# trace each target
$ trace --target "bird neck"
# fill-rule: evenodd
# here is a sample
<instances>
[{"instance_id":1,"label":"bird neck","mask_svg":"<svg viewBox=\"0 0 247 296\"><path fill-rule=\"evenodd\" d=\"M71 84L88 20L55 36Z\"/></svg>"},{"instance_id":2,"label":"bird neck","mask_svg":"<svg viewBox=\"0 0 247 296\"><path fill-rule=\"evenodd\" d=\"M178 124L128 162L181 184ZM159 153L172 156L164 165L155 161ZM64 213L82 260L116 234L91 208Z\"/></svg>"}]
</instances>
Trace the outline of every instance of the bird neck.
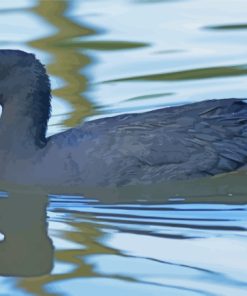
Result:
<instances>
[{"instance_id":1,"label":"bird neck","mask_svg":"<svg viewBox=\"0 0 247 296\"><path fill-rule=\"evenodd\" d=\"M2 114L0 120L0 152L5 154L22 155L20 154L27 155L42 148L46 145L46 134L47 124L50 112L50 101L49 92L47 92L48 97L43 97L38 91L31 94L24 94L21 92L14 96L3 105ZM24 98L21 97L23 94Z\"/></svg>"}]
</instances>

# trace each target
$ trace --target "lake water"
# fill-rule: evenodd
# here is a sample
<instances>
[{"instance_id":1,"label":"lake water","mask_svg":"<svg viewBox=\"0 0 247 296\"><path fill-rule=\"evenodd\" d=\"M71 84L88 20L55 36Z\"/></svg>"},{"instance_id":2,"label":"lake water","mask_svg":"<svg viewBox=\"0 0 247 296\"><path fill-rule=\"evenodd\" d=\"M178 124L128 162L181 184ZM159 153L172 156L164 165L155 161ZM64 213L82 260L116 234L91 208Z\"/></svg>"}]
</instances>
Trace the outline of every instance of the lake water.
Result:
<instances>
[{"instance_id":1,"label":"lake water","mask_svg":"<svg viewBox=\"0 0 247 296\"><path fill-rule=\"evenodd\" d=\"M167 184L162 187L139 188L119 194L99 192L93 199L82 195L46 195L37 189L12 189L9 197L3 192L0 196L0 288L0 295L18 296L29 295L66 295L70 296L87 295L177 295L181 296L214 295L247 295L247 223L247 177L241 172L214 178ZM158 108L215 98L246 97L247 73L247 0L224 1L220 0L81 0L40 1L16 0L0 2L0 48L12 48L33 52L46 65L51 79L53 94L53 111L48 130L49 135L68 129L85 120L131 112L141 112Z\"/></svg>"}]
</instances>

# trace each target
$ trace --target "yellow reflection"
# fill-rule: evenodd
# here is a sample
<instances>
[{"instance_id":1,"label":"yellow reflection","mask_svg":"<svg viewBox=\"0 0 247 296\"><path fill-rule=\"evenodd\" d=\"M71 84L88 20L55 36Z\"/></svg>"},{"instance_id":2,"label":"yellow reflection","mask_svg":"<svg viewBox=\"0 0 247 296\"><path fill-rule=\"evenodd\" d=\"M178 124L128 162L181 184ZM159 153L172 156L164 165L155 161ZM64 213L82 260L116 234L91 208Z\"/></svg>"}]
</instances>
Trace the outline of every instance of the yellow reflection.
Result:
<instances>
[{"instance_id":1,"label":"yellow reflection","mask_svg":"<svg viewBox=\"0 0 247 296\"><path fill-rule=\"evenodd\" d=\"M29 44L33 47L46 51L53 55L54 59L52 64L48 65L48 72L53 75L61 77L65 82L66 85L61 88L54 90L53 94L69 101L74 110L70 115L71 116L62 123L69 128L79 123L85 117L92 114L93 108L91 104L83 94L87 88L88 78L79 73L82 68L91 63L91 61L89 57L78 52L78 47L73 47L69 42L72 38L82 36L90 35L95 33L95 31L85 26L78 25L66 16L64 15L67 10L69 5L69 1L62 0L56 1L39 0L37 6L32 9L33 12L44 19L45 21L54 26L57 30L53 35L36 40L31 41ZM67 46L63 46L66 42Z\"/></svg>"}]
</instances>

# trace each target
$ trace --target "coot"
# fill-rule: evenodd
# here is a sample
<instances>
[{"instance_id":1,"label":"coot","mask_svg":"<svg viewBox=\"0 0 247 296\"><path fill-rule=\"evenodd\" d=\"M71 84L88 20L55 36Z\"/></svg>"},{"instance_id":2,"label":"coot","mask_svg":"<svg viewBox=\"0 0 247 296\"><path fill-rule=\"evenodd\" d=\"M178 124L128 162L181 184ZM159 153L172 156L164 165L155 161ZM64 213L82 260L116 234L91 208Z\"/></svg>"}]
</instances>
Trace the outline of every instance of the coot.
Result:
<instances>
[{"instance_id":1,"label":"coot","mask_svg":"<svg viewBox=\"0 0 247 296\"><path fill-rule=\"evenodd\" d=\"M177 180L203 177L232 171L244 166L247 161L247 106L243 101L236 99L210 100L177 107L166 108L140 114L126 114L113 117L90 121L66 131L47 138L46 131L51 108L50 101L50 83L44 67L34 55L18 50L0 50L0 103L2 107L2 115L0 119L0 180L26 184L53 185L108 186L120 186L130 184L145 184L159 182L165 180Z\"/></svg>"}]
</instances>

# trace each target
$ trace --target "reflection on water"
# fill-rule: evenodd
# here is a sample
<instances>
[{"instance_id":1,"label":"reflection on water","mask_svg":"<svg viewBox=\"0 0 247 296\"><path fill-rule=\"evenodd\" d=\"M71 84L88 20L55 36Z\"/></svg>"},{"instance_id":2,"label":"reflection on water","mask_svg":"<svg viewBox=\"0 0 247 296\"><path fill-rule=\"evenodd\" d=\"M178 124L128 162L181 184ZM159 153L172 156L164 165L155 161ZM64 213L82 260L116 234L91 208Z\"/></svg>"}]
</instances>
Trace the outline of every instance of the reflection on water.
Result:
<instances>
[{"instance_id":1,"label":"reflection on water","mask_svg":"<svg viewBox=\"0 0 247 296\"><path fill-rule=\"evenodd\" d=\"M56 249L55 254L55 266L52 274L32 280L22 279L19 285L29 292L45 295L78 295L82 288L85 294L95 295L107 293L114 295L118 288L121 296L130 291L131 295L159 295L163 293L170 295L230 295L234 291L243 296L247 286L246 279L246 258L245 254L246 238L246 206L226 205L220 204L216 205L180 204L137 203L133 204L102 205L96 201L69 196L53 196L50 200L50 204L48 212L50 223L50 234Z\"/></svg>"},{"instance_id":2,"label":"reflection on water","mask_svg":"<svg viewBox=\"0 0 247 296\"><path fill-rule=\"evenodd\" d=\"M136 80L153 81L151 80L158 81L170 81L199 79L214 78L218 77L237 76L246 75L247 73L246 65L238 65L240 66L226 67L217 67L200 69L196 69L176 72L170 73L165 73L143 76L131 77L127 78L123 78L114 80L106 81L107 82L127 81Z\"/></svg>"},{"instance_id":3,"label":"reflection on water","mask_svg":"<svg viewBox=\"0 0 247 296\"><path fill-rule=\"evenodd\" d=\"M87 88L88 79L86 75L80 75L80 70L88 65L91 61L90 57L86 54L82 54L78 52L77 48L70 43L75 37L92 35L96 32L92 29L85 26L78 25L65 15L64 15L68 8L69 2L64 0L58 1L50 1L40 0L37 6L32 9L36 14L40 16L57 29L56 33L50 36L36 40L32 40L29 44L33 47L44 50L52 54L53 62L47 67L50 74L61 77L64 81L65 85L53 91L53 95L64 98L69 101L73 108L73 110L68 119L63 122L64 125L70 127L80 123L83 117L91 115L92 111L92 107L83 93Z\"/></svg>"},{"instance_id":4,"label":"reflection on water","mask_svg":"<svg viewBox=\"0 0 247 296\"><path fill-rule=\"evenodd\" d=\"M37 192L23 192L17 189L15 192L10 192L6 195L0 198L0 230L4 238L0 245L0 276L22 276L29 277L41 275L49 273L52 269L53 261L53 249L51 241L48 237L47 231L46 214L47 197Z\"/></svg>"},{"instance_id":5,"label":"reflection on water","mask_svg":"<svg viewBox=\"0 0 247 296\"><path fill-rule=\"evenodd\" d=\"M244 23L242 24L225 25L211 26L206 27L207 29L218 30L246 30L247 28L247 24Z\"/></svg>"},{"instance_id":6,"label":"reflection on water","mask_svg":"<svg viewBox=\"0 0 247 296\"><path fill-rule=\"evenodd\" d=\"M246 175L243 171L213 178L160 184L159 186L133 187L110 191L99 188L73 188L73 192L66 192L62 185L47 192L40 192L35 188L17 188L1 184L0 189L8 191L9 195L0 197L0 295L96 295L100 294L115 295L246 295L247 284L246 264L246 206L247 202ZM246 0L223 3L219 0L198 1L144 0L119 1L107 0L35 1L24 0L0 3L0 48L17 48L34 52L46 65L51 76L55 101L49 133L54 120L59 131L75 125L84 119L89 120L95 117L134 111L139 112L160 107L202 100L207 98L246 97L246 7ZM46 211L48 192L49 204Z\"/></svg>"}]
</instances>

